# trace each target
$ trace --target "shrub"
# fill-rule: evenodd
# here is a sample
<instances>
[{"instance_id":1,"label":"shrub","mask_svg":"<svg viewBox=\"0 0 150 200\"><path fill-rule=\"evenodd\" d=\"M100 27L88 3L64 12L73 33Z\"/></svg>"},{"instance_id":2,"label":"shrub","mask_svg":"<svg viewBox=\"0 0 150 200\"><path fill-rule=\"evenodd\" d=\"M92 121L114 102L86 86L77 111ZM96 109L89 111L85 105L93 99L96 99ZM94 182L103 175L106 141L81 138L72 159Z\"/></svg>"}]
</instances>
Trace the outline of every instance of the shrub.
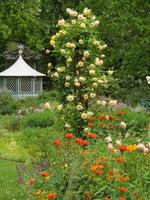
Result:
<instances>
[{"instance_id":1,"label":"shrub","mask_svg":"<svg viewBox=\"0 0 150 200\"><path fill-rule=\"evenodd\" d=\"M55 113L51 113L47 111L45 112L39 112L31 113L25 116L24 117L22 120L22 126L25 128L45 128L53 125L54 123L54 118L53 114Z\"/></svg>"},{"instance_id":2,"label":"shrub","mask_svg":"<svg viewBox=\"0 0 150 200\"><path fill-rule=\"evenodd\" d=\"M14 132L19 130L21 126L21 119L19 117L15 117L13 116L11 120L10 119L9 123L7 123L6 127L9 131Z\"/></svg>"},{"instance_id":3,"label":"shrub","mask_svg":"<svg viewBox=\"0 0 150 200\"><path fill-rule=\"evenodd\" d=\"M5 93L0 93L0 114L4 115L8 114L12 114L17 112L18 106L17 101L10 96L9 94Z\"/></svg>"}]
</instances>

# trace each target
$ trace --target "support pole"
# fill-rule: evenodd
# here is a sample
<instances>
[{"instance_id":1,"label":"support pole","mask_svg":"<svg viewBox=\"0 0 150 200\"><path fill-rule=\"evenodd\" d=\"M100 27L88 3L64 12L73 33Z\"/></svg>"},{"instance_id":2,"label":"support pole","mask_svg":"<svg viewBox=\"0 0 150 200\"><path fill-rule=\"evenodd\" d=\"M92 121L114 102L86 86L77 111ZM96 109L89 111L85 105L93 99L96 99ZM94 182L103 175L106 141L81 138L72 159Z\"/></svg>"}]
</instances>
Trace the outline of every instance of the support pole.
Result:
<instances>
[{"instance_id":1,"label":"support pole","mask_svg":"<svg viewBox=\"0 0 150 200\"><path fill-rule=\"evenodd\" d=\"M34 97L35 91L35 77L33 77L33 81L32 82L33 84L32 89L32 93Z\"/></svg>"},{"instance_id":2,"label":"support pole","mask_svg":"<svg viewBox=\"0 0 150 200\"><path fill-rule=\"evenodd\" d=\"M17 85L18 95L19 97L20 91L20 81L19 76L17 80Z\"/></svg>"}]
</instances>

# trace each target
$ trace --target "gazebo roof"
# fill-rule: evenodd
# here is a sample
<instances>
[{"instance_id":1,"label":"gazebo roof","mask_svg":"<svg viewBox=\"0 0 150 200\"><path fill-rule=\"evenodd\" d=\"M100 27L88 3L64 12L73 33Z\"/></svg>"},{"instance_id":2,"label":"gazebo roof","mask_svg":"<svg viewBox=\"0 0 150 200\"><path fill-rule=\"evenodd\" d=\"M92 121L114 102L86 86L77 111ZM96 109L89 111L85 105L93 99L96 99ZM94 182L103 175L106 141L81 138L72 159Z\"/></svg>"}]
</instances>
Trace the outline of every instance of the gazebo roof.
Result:
<instances>
[{"instance_id":1,"label":"gazebo roof","mask_svg":"<svg viewBox=\"0 0 150 200\"><path fill-rule=\"evenodd\" d=\"M17 77L24 76L37 77L41 77L46 75L44 74L43 74L35 70L28 65L23 59L21 55L20 55L18 59L12 66L0 73L0 76L11 77L9 76Z\"/></svg>"}]
</instances>

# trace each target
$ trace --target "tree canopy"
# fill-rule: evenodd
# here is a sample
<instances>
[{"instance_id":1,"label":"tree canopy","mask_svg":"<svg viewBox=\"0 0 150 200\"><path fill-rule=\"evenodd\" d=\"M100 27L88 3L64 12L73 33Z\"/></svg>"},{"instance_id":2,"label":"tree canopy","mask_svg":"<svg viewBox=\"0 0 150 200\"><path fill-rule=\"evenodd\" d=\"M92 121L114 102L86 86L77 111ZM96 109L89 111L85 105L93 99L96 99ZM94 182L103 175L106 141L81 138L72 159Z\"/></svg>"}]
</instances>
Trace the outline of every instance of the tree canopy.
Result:
<instances>
[{"instance_id":1,"label":"tree canopy","mask_svg":"<svg viewBox=\"0 0 150 200\"><path fill-rule=\"evenodd\" d=\"M131 1L127 0L86 0L82 1L68 0L24 0L20 1L16 0L0 0L0 25L1 23L0 36L1 40L0 47L0 70L6 67L4 53L7 49L11 53L12 44L20 43L28 47L36 52L45 56L44 49L50 48L48 44L49 36L53 35L57 30L56 22L61 18L67 19L68 17L65 12L66 8L71 8L80 11L87 7L93 10L93 13L98 17L100 24L98 37L105 41L108 44L106 68L111 68L115 69L115 74L117 78L121 79L121 84L125 85L129 78L128 84L133 84L134 81L139 79L144 80L146 75L150 73L149 62L150 64L149 52L150 30L148 22L149 22L149 12L148 12L150 5L148 0L143 1L141 0L135 0Z\"/></svg>"}]
</instances>

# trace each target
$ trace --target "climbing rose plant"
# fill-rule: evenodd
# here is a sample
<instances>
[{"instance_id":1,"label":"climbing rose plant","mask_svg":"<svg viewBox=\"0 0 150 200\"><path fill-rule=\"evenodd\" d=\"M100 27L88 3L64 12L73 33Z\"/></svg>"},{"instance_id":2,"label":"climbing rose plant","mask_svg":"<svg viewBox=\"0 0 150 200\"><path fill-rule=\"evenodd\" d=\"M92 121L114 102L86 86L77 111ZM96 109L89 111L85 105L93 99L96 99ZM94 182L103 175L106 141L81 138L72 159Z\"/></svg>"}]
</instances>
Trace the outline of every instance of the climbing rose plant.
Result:
<instances>
[{"instance_id":1,"label":"climbing rose plant","mask_svg":"<svg viewBox=\"0 0 150 200\"><path fill-rule=\"evenodd\" d=\"M58 110L63 112L63 118L65 122L65 126L69 131L73 131L76 135L83 136L91 130L87 126L87 119L93 116L96 104L100 104L98 97L99 92L102 87L107 87L107 83L113 72L109 70L107 73L103 70L103 66L105 55L103 51L107 46L102 40L98 41L97 38L98 34L97 27L100 23L92 13L90 9L86 8L84 9L82 15L77 12L69 8L66 11L70 17L67 21L63 19L58 21L58 25L59 31L54 35L50 38L50 43L53 47L53 52L58 62L55 68L51 63L47 63L49 68L48 72L53 79L57 81L61 96L61 103L58 107Z\"/></svg>"}]
</instances>

